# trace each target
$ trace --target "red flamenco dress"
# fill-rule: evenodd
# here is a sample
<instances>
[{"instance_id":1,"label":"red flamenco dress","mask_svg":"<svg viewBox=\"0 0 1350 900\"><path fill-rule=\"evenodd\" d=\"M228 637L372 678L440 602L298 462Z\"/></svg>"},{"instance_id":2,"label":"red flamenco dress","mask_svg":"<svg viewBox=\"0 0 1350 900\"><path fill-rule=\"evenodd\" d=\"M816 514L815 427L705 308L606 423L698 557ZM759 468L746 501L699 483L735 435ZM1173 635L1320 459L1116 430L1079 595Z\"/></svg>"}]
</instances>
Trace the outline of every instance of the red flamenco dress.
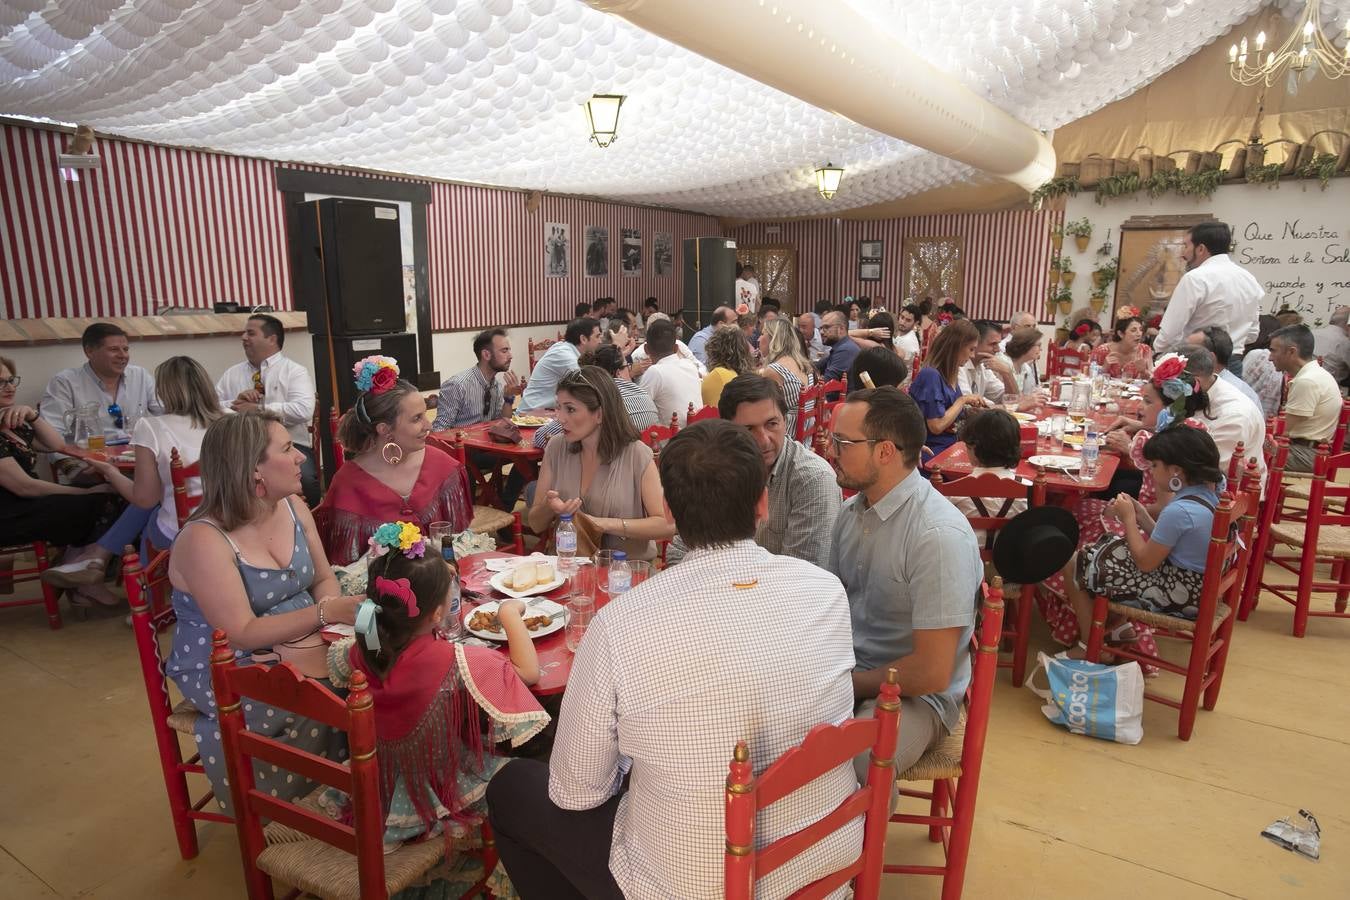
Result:
<instances>
[{"instance_id":1,"label":"red flamenco dress","mask_svg":"<svg viewBox=\"0 0 1350 900\"><path fill-rule=\"evenodd\" d=\"M409 521L425 531L430 522L449 521L456 533L466 530L472 519L471 495L467 471L455 458L429 445L424 451L422 466L411 493L404 498L354 462L343 466L335 475L320 505L314 512L317 529L330 562L338 566L349 565L366 553L368 540L383 523L395 521Z\"/></svg>"}]
</instances>

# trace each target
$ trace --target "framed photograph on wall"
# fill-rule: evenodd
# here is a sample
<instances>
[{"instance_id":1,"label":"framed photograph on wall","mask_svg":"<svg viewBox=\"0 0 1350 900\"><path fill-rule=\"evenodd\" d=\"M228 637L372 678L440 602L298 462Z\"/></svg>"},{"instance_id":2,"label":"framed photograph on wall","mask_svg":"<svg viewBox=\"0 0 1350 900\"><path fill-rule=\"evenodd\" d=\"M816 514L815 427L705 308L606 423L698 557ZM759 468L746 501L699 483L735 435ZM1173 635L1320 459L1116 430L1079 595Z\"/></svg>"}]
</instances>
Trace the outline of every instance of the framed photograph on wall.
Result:
<instances>
[{"instance_id":1,"label":"framed photograph on wall","mask_svg":"<svg viewBox=\"0 0 1350 900\"><path fill-rule=\"evenodd\" d=\"M544 223L544 243L546 278L568 277L570 271L570 226L565 223Z\"/></svg>"},{"instance_id":2,"label":"framed photograph on wall","mask_svg":"<svg viewBox=\"0 0 1350 900\"><path fill-rule=\"evenodd\" d=\"M654 232L652 257L654 274L658 276L668 276L673 270L673 234L665 232Z\"/></svg>"},{"instance_id":3,"label":"framed photograph on wall","mask_svg":"<svg viewBox=\"0 0 1350 900\"><path fill-rule=\"evenodd\" d=\"M861 240L859 244L859 281L880 281L882 276L883 241L878 240Z\"/></svg>"},{"instance_id":4,"label":"framed photograph on wall","mask_svg":"<svg viewBox=\"0 0 1350 900\"><path fill-rule=\"evenodd\" d=\"M585 228L585 277L604 277L608 275L608 247L609 233L607 228L592 225Z\"/></svg>"},{"instance_id":5,"label":"framed photograph on wall","mask_svg":"<svg viewBox=\"0 0 1350 900\"><path fill-rule=\"evenodd\" d=\"M621 246L620 251L621 273L622 277L637 277L641 275L642 267L641 238L639 229L621 229Z\"/></svg>"}]
</instances>

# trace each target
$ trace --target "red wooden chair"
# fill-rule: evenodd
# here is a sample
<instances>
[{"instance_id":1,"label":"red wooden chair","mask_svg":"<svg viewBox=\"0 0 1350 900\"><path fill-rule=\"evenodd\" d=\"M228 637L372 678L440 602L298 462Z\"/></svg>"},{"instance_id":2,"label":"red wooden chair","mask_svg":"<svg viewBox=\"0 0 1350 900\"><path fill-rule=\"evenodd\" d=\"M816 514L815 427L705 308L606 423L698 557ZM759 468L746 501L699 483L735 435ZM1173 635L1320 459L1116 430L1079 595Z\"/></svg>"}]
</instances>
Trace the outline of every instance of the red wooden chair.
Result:
<instances>
[{"instance_id":1,"label":"red wooden chair","mask_svg":"<svg viewBox=\"0 0 1350 900\"><path fill-rule=\"evenodd\" d=\"M364 900L381 900L407 887L443 858L447 843L438 837L402 846L387 856L383 851L384 815L381 804L373 703L363 672L354 671L345 702L315 680L305 678L292 665L238 665L223 631L216 630L213 637L212 682L219 709L223 748L228 772L248 896L254 900L271 899L273 878L319 897L359 896ZM348 733L350 764L338 763L247 730L242 709L243 696L322 722ZM291 801L281 800L255 787L254 760L274 765L347 793L352 799L353 825L344 824ZM485 880L497 862L487 823L482 824L484 875L463 897L486 893ZM262 818L313 838L266 844Z\"/></svg>"},{"instance_id":2,"label":"red wooden chair","mask_svg":"<svg viewBox=\"0 0 1350 900\"><path fill-rule=\"evenodd\" d=\"M799 393L797 406L798 410L794 430L793 439L809 447L813 444L820 420L817 407L822 403L824 396L824 382L816 381L815 383L802 389ZM806 411L811 406L810 413Z\"/></svg>"},{"instance_id":3,"label":"red wooden chair","mask_svg":"<svg viewBox=\"0 0 1350 900\"><path fill-rule=\"evenodd\" d=\"M341 416L337 408L333 406L330 410L329 421L330 434L334 451L333 455L334 461L334 473L340 470L346 461L345 450L338 440L338 433Z\"/></svg>"},{"instance_id":4,"label":"red wooden chair","mask_svg":"<svg viewBox=\"0 0 1350 900\"><path fill-rule=\"evenodd\" d=\"M820 725L810 730L800 745L791 748L755 778L746 741L737 742L726 785L724 889L727 900L751 900L755 895L755 880L769 874L862 814L865 818L863 852L856 860L800 889L792 897L822 897L852 881L856 899L873 900L878 896L886 838L887 816L900 719L900 701L895 669L890 670L878 696L875 717L851 719L839 725ZM756 813L859 755L870 746L872 750L866 785L856 790L827 815L806 828L780 838L755 851L754 828Z\"/></svg>"},{"instance_id":5,"label":"red wooden chair","mask_svg":"<svg viewBox=\"0 0 1350 900\"><path fill-rule=\"evenodd\" d=\"M183 465L177 448L171 448L170 468L177 521L180 529L185 525L192 512L201 504L203 496L200 490L193 496L188 493L187 482L193 478L200 478L200 459L189 466Z\"/></svg>"},{"instance_id":6,"label":"red wooden chair","mask_svg":"<svg viewBox=\"0 0 1350 900\"><path fill-rule=\"evenodd\" d=\"M1239 621L1246 621L1258 602L1258 596L1267 563L1271 562L1271 528L1282 516L1283 493L1290 487L1282 482L1288 453L1288 440L1281 431L1266 445L1275 447L1273 453L1267 453L1267 479L1265 496L1260 505L1255 536L1238 615ZM1275 564L1286 568L1290 557L1283 557ZM1278 418L1278 424L1283 425L1283 420Z\"/></svg>"},{"instance_id":7,"label":"red wooden chair","mask_svg":"<svg viewBox=\"0 0 1350 900\"><path fill-rule=\"evenodd\" d=\"M556 342L563 340L563 336L560 332L555 339L546 338L536 342L530 338L527 343L528 349L528 365L531 372L545 352Z\"/></svg>"},{"instance_id":8,"label":"red wooden chair","mask_svg":"<svg viewBox=\"0 0 1350 900\"><path fill-rule=\"evenodd\" d=\"M50 628L55 631L62 627L62 619L59 602L61 593L52 586L41 580L41 575L50 565L48 544L43 541L36 541L29 544L0 547L0 558L8 560L7 565L0 569L0 577L10 585L16 585L37 582L40 589L40 595L29 598L0 601L0 609L41 604L45 606ZM16 557L29 553L34 557L34 565L21 567L14 561Z\"/></svg>"},{"instance_id":9,"label":"red wooden chair","mask_svg":"<svg viewBox=\"0 0 1350 900\"><path fill-rule=\"evenodd\" d=\"M1032 490L1028 484L989 473L977 476L969 476L946 482L934 478L932 485L945 496L997 501L992 508L985 504L991 515L966 515L973 529L986 532L990 538L981 549L981 557L988 565L992 559L993 536L1012 520L1015 514L997 515L998 507L1015 500L1028 500L1028 507L1044 505L1046 493L1043 471ZM1017 595L1012 615L1005 611L1002 638L1013 642L1012 658L1006 663L1000 661L997 666L1011 668L1011 683L1020 687L1025 681L1027 651L1036 584L1024 584Z\"/></svg>"},{"instance_id":10,"label":"red wooden chair","mask_svg":"<svg viewBox=\"0 0 1350 900\"><path fill-rule=\"evenodd\" d=\"M911 864L884 865L883 874L937 875L943 878L941 900L960 900L970 845L997 664L997 651L1002 631L1003 599L1001 578L994 578L990 587L983 588L984 600L977 630L978 642L972 640L973 661L971 683L963 706L961 722L950 735L925 753L915 764L898 776L900 781L932 781L932 788L927 792L900 787L900 796L930 801L928 815L901 813L892 814L889 822L927 826L930 841L943 844L945 864L941 866Z\"/></svg>"},{"instance_id":11,"label":"red wooden chair","mask_svg":"<svg viewBox=\"0 0 1350 900\"><path fill-rule=\"evenodd\" d=\"M1275 521L1304 521L1307 503L1311 496L1311 482L1314 474L1310 472L1294 472L1284 471L1282 479L1284 486L1281 502ZM1350 427L1350 399L1346 399L1343 403L1337 426L1331 439L1330 448L1333 453L1338 453L1345 445L1346 434ZM1283 411L1275 418L1279 435L1285 435L1286 424ZM1289 500L1300 501L1298 506L1290 506Z\"/></svg>"},{"instance_id":12,"label":"red wooden chair","mask_svg":"<svg viewBox=\"0 0 1350 900\"><path fill-rule=\"evenodd\" d=\"M640 437L643 443L653 450L654 456L659 455L659 448L677 433L679 429L676 423L676 418L672 415L672 422L670 426L654 425L649 426L641 432Z\"/></svg>"},{"instance_id":13,"label":"red wooden chair","mask_svg":"<svg viewBox=\"0 0 1350 900\"><path fill-rule=\"evenodd\" d=\"M166 632L172 633L176 620L169 598L171 591L168 575L169 550L160 552L142 569L140 555L128 548L123 557L123 577L131 611L131 623L151 716L151 722L173 822L181 857L186 860L197 857L198 845L195 821L231 823L233 819L217 811L214 794L208 783L204 792L194 799L188 785L187 775L206 776L196 751L185 763L179 737L184 734L191 742L194 737L194 727L200 714L189 701L183 700L174 706L163 670L164 663L159 638Z\"/></svg>"},{"instance_id":14,"label":"red wooden chair","mask_svg":"<svg viewBox=\"0 0 1350 900\"><path fill-rule=\"evenodd\" d=\"M1187 662L1182 666L1161 656L1144 653L1134 646L1110 648L1117 660L1133 660L1184 676L1185 682L1181 701L1146 690L1144 697L1179 710L1178 736L1183 742L1190 739L1201 701L1206 710L1213 710L1217 704L1251 552L1251 544L1260 492L1255 461L1249 463L1236 496L1226 491L1215 513L1197 617L1194 621L1113 603L1101 595L1095 599L1092 624L1087 643L1086 659L1095 662L1100 661L1108 612L1154 627L1156 637L1187 641L1191 644ZM1237 522L1238 541L1233 544L1230 526Z\"/></svg>"},{"instance_id":15,"label":"red wooden chair","mask_svg":"<svg viewBox=\"0 0 1350 900\"><path fill-rule=\"evenodd\" d=\"M1049 377L1078 375L1088 370L1090 354L1073 348L1065 348L1051 342L1047 356L1046 375Z\"/></svg>"},{"instance_id":16,"label":"red wooden chair","mask_svg":"<svg viewBox=\"0 0 1350 900\"><path fill-rule=\"evenodd\" d=\"M1304 637L1309 617L1350 618L1347 608L1350 590L1350 515L1345 511L1350 502L1350 485L1335 483L1336 474L1350 466L1350 451L1333 452L1323 443L1317 448L1305 522L1269 521L1275 516L1265 515L1255 558L1258 569L1249 580L1243 599L1242 618L1246 618L1255 604L1257 592L1262 589L1294 606L1293 636ZM1294 582L1267 581L1264 575L1267 562L1296 575ZM1276 465L1271 472L1272 487L1268 488L1267 503L1271 501L1270 491L1275 490L1287 456L1287 443L1277 453ZM1311 609L1312 593L1335 594L1332 610ZM1318 563L1330 564L1330 581L1316 580ZM1285 544L1294 552L1281 555L1272 549Z\"/></svg>"},{"instance_id":17,"label":"red wooden chair","mask_svg":"<svg viewBox=\"0 0 1350 900\"><path fill-rule=\"evenodd\" d=\"M688 407L686 419L686 425L692 424L698 421L721 418L717 406L704 406L696 411L692 401Z\"/></svg>"}]
</instances>

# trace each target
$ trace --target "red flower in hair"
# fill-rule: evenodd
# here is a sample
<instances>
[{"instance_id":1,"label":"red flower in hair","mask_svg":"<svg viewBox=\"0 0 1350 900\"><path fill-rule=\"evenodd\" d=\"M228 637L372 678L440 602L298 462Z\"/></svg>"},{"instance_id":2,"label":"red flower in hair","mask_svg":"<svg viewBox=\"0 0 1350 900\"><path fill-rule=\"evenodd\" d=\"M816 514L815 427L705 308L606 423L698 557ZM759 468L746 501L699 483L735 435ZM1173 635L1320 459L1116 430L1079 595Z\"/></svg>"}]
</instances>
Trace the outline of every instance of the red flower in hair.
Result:
<instances>
[{"instance_id":1,"label":"red flower in hair","mask_svg":"<svg viewBox=\"0 0 1350 900\"><path fill-rule=\"evenodd\" d=\"M1091 327L1087 322L1082 323L1074 329L1073 334L1076 337L1084 337L1091 331Z\"/></svg>"},{"instance_id":2,"label":"red flower in hair","mask_svg":"<svg viewBox=\"0 0 1350 900\"><path fill-rule=\"evenodd\" d=\"M1160 386L1169 380L1179 377L1185 369L1185 361L1179 357L1172 357L1164 361L1155 367L1152 376L1154 386Z\"/></svg>"},{"instance_id":3,"label":"red flower in hair","mask_svg":"<svg viewBox=\"0 0 1350 900\"><path fill-rule=\"evenodd\" d=\"M394 368L379 368L372 377L371 382L371 393L378 395L394 387L398 380L398 373Z\"/></svg>"},{"instance_id":4,"label":"red flower in hair","mask_svg":"<svg viewBox=\"0 0 1350 900\"><path fill-rule=\"evenodd\" d=\"M1162 321L1162 315L1156 315L1148 320L1147 327L1152 328L1160 328Z\"/></svg>"}]
</instances>

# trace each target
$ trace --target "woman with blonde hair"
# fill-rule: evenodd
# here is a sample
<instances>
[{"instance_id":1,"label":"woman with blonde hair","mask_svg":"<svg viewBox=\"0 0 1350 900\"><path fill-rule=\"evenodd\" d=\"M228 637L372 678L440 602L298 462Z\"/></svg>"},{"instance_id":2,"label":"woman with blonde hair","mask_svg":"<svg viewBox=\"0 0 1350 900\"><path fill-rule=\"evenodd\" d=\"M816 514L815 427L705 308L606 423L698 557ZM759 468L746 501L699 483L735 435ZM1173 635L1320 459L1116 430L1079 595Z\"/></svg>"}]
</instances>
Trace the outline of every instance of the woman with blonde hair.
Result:
<instances>
[{"instance_id":1,"label":"woman with blonde hair","mask_svg":"<svg viewBox=\"0 0 1350 900\"><path fill-rule=\"evenodd\" d=\"M603 534L602 548L624 550L631 559L651 560L657 553L653 542L673 537L675 527L665 518L663 493L652 451L642 441L627 415L612 377L600 367L586 366L565 376L557 385L557 417L563 432L553 437L547 445L528 522L537 534L549 530L563 514L585 513Z\"/></svg>"},{"instance_id":2,"label":"woman with blonde hair","mask_svg":"<svg viewBox=\"0 0 1350 900\"><path fill-rule=\"evenodd\" d=\"M800 394L804 389L814 386L817 380L815 370L802 350L798 332L785 317L766 321L759 342L759 349L765 365L760 374L778 384L783 390L788 406L786 429L787 435L795 435L797 418L812 416L815 406L815 400L809 400L804 409L799 408Z\"/></svg>"},{"instance_id":3,"label":"woman with blonde hair","mask_svg":"<svg viewBox=\"0 0 1350 900\"><path fill-rule=\"evenodd\" d=\"M209 426L224 414L209 376L199 362L188 356L176 356L162 362L155 370L156 392L164 409L163 415L142 417L134 426L131 443L135 449L136 465L134 478L128 478L110 463L91 463L122 497L139 508L159 510L151 520L146 533L152 547L157 550L167 549L179 530L171 470L172 455L175 450L183 467L190 467L198 461L203 438ZM188 496L202 496L201 478L190 478L186 485Z\"/></svg>"},{"instance_id":4,"label":"woman with blonde hair","mask_svg":"<svg viewBox=\"0 0 1350 900\"><path fill-rule=\"evenodd\" d=\"M752 372L754 368L749 346L739 328L731 325L719 325L708 339L705 345L708 373L703 379L701 391L704 406L716 406L726 384L740 375Z\"/></svg>"},{"instance_id":5,"label":"woman with blonde hair","mask_svg":"<svg viewBox=\"0 0 1350 900\"><path fill-rule=\"evenodd\" d=\"M431 427L424 398L410 382L400 379L397 363L389 357L373 356L359 361L354 368L359 399L340 421L337 440L353 458L336 473L314 516L326 551L336 565L348 565L366 552L368 540L383 523L406 520L425 530L431 522L449 521L456 533L467 529L472 519L472 501L467 472L457 459L426 443Z\"/></svg>"},{"instance_id":6,"label":"woman with blonde hair","mask_svg":"<svg viewBox=\"0 0 1350 900\"><path fill-rule=\"evenodd\" d=\"M207 429L201 444L202 502L179 533L168 566L176 628L165 670L200 714L195 725L196 746L221 808L230 812L230 793L220 743L220 725L209 672L213 630L224 631L236 655L263 664L288 661L307 677L327 679L326 645L319 632L330 623L354 624L359 596L342 596L309 510L300 497L303 454L296 448L278 414L268 411L248 411L219 418ZM280 740L340 763L345 755L344 735L330 727L256 702L245 703L244 714L249 732ZM314 787L303 778L257 768L258 789L284 800L304 795Z\"/></svg>"}]
</instances>

